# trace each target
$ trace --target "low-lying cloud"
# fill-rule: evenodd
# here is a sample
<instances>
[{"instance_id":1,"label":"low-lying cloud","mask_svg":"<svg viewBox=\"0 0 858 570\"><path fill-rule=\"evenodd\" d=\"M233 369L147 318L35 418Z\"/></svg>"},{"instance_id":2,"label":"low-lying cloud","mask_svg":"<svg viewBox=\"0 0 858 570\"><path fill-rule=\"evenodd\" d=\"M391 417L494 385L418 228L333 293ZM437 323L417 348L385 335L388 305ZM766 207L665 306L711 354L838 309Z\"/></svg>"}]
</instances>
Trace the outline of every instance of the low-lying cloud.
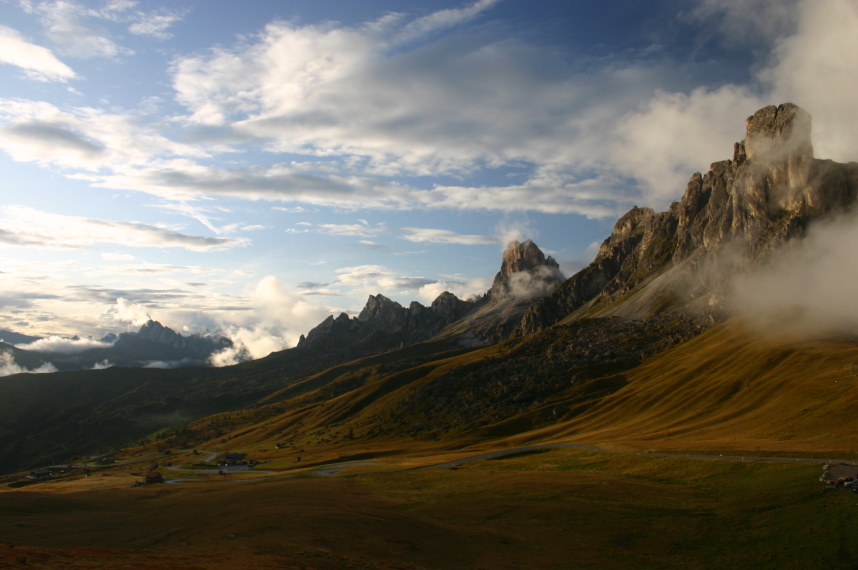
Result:
<instances>
[{"instance_id":1,"label":"low-lying cloud","mask_svg":"<svg viewBox=\"0 0 858 570\"><path fill-rule=\"evenodd\" d=\"M82 338L65 338L58 336L48 336L30 343L17 345L15 347L23 350L64 354L75 354L89 350L100 349L106 349L113 346L114 342L104 342L97 340Z\"/></svg>"},{"instance_id":2,"label":"low-lying cloud","mask_svg":"<svg viewBox=\"0 0 858 570\"><path fill-rule=\"evenodd\" d=\"M795 319L802 323L806 332L821 332L844 331L858 334L858 289L854 286L858 281L858 266L855 262L855 253L858 249L858 220L853 216L843 216L833 221L820 223L811 227L806 239L788 244L776 253L770 264L750 274L739 276L733 280L732 301L741 314L754 318L754 322L781 328L786 320Z\"/></svg>"},{"instance_id":3,"label":"low-lying cloud","mask_svg":"<svg viewBox=\"0 0 858 570\"><path fill-rule=\"evenodd\" d=\"M0 355L0 377L16 374L25 373L49 373L58 371L56 367L50 363L45 363L34 369L28 369L19 365L16 363L12 354L8 352L2 352Z\"/></svg>"}]
</instances>

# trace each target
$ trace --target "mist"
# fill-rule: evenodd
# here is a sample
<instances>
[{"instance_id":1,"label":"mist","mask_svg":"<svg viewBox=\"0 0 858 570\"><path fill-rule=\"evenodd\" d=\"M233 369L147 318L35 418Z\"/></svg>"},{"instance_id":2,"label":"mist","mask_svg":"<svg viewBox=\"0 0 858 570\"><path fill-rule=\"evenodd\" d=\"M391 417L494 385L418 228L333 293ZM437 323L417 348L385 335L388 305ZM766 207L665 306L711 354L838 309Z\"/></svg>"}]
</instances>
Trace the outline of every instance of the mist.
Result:
<instances>
[{"instance_id":1,"label":"mist","mask_svg":"<svg viewBox=\"0 0 858 570\"><path fill-rule=\"evenodd\" d=\"M49 373L59 371L50 363L46 363L36 368L31 370L18 365L15 361L11 353L5 352L0 353L0 377L16 374L25 373Z\"/></svg>"},{"instance_id":2,"label":"mist","mask_svg":"<svg viewBox=\"0 0 858 570\"><path fill-rule=\"evenodd\" d=\"M858 264L855 257L858 250L858 216L852 214L812 225L805 240L790 242L776 252L770 263L751 274L739 275L733 279L730 299L735 310L758 326L782 328L784 319L799 323L807 334L829 334L833 332L858 332Z\"/></svg>"}]
</instances>

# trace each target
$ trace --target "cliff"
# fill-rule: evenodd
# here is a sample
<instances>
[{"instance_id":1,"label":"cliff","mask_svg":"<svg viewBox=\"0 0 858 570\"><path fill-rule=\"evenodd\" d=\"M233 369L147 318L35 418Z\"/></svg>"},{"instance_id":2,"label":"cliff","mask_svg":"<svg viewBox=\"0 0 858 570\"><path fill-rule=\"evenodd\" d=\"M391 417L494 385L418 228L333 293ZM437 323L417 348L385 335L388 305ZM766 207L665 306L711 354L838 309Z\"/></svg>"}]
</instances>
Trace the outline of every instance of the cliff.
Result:
<instances>
[{"instance_id":1,"label":"cliff","mask_svg":"<svg viewBox=\"0 0 858 570\"><path fill-rule=\"evenodd\" d=\"M681 201L672 203L667 211L658 213L648 208L633 208L618 220L611 235L602 244L594 262L528 309L515 333L529 334L563 320L606 315L644 317L668 311L686 311L717 318L729 309L724 302L727 282L733 275L765 263L768 256L788 242L803 238L810 223L851 207L858 192L858 164L815 159L812 152L810 115L795 105L789 103L762 108L747 119L745 140L734 144L733 158L711 164L709 172L692 174Z\"/></svg>"}]
</instances>

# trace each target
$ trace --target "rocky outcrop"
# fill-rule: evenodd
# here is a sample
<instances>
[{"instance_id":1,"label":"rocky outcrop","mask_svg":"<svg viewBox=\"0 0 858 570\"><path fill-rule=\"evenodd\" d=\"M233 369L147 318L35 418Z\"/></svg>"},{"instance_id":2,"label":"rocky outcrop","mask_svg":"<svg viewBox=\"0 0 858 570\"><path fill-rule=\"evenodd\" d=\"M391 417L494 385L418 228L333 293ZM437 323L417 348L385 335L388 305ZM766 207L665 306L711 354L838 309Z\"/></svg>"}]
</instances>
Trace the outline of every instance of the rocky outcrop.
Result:
<instances>
[{"instance_id":1,"label":"rocky outcrop","mask_svg":"<svg viewBox=\"0 0 858 570\"><path fill-rule=\"evenodd\" d=\"M459 319L475 306L474 302L460 300L449 292L443 292L428 308L414 301L406 308L382 295L371 295L363 309L357 317L351 318L343 312L336 318L330 316L300 339L297 348L330 351L352 351L369 354L419 342L433 337L449 324Z\"/></svg>"},{"instance_id":2,"label":"rocky outcrop","mask_svg":"<svg viewBox=\"0 0 858 570\"><path fill-rule=\"evenodd\" d=\"M732 275L763 263L769 254L790 240L801 238L810 223L831 213L845 211L854 203L858 189L858 163L841 164L813 158L810 115L790 103L763 108L747 119L745 139L734 145L733 159L712 163L709 172L692 174L682 199L660 214L645 208L634 208L618 220L610 237L604 241L595 260L552 293L535 303L524 316L516 334L529 334L563 320L599 315L648 316L675 309L710 314L713 318L725 310L723 302L726 283Z\"/></svg>"},{"instance_id":3,"label":"rocky outcrop","mask_svg":"<svg viewBox=\"0 0 858 570\"><path fill-rule=\"evenodd\" d=\"M511 297L524 300L531 300L541 297L555 289L563 280L558 263L550 256L546 258L543 253L531 239L524 242L512 241L507 245L503 255L501 269L495 276L492 287L487 293L487 297L492 300L498 301Z\"/></svg>"},{"instance_id":4,"label":"rocky outcrop","mask_svg":"<svg viewBox=\"0 0 858 570\"><path fill-rule=\"evenodd\" d=\"M110 351L115 354L115 359L110 361L145 363L147 361L176 362L181 361L203 363L214 353L232 346L232 342L227 338L218 336L182 335L156 321L151 320L142 325L137 333L121 333Z\"/></svg>"}]
</instances>

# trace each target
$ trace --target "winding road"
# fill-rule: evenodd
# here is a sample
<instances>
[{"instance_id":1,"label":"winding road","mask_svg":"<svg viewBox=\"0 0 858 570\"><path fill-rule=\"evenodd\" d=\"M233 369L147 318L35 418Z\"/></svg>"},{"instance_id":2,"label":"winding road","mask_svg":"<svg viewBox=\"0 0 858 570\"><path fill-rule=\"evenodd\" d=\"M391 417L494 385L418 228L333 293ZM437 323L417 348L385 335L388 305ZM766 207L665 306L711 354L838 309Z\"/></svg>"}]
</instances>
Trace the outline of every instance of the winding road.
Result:
<instances>
[{"instance_id":1,"label":"winding road","mask_svg":"<svg viewBox=\"0 0 858 570\"><path fill-rule=\"evenodd\" d=\"M665 457L714 460L749 461L789 463L797 462L818 464L823 463L837 463L854 466L858 466L858 462L845 460L838 460L818 458L792 458L721 455L681 454L640 452L627 452L603 449L591 445L581 444L543 444L539 445L517 447L485 453L453 461L424 467L419 469L432 469L457 466L472 462L523 452L563 448L576 448L603 453L657 457Z\"/></svg>"}]
</instances>

